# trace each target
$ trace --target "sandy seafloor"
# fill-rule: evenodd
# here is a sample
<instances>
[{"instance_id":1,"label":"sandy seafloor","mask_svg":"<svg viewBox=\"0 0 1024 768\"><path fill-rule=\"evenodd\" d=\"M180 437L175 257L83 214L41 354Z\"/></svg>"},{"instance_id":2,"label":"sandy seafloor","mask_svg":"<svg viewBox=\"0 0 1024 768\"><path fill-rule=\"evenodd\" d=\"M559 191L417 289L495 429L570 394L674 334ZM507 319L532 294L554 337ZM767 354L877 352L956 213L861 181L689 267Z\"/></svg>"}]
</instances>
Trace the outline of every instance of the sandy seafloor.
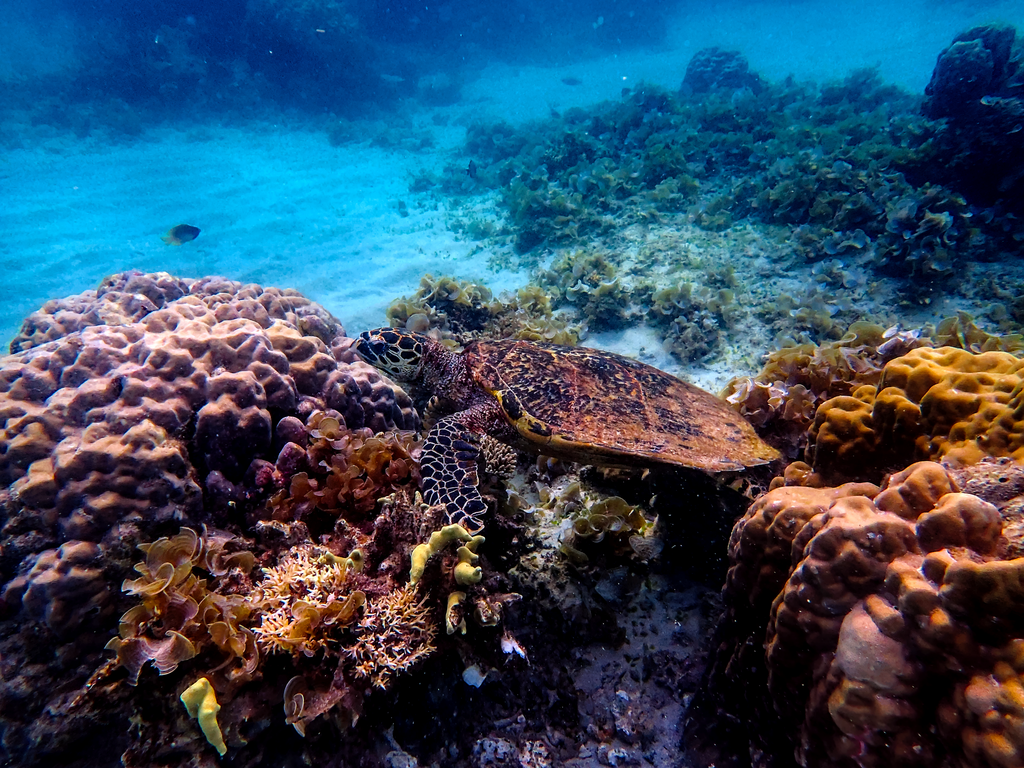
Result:
<instances>
[{"instance_id":1,"label":"sandy seafloor","mask_svg":"<svg viewBox=\"0 0 1024 768\"><path fill-rule=\"evenodd\" d=\"M463 139L465 124L482 118L518 122L610 98L641 81L676 89L694 52L712 44L740 50L763 77L822 81L840 78L859 67L878 66L881 79L921 93L929 78L937 56L957 32L983 22L1006 21L1024 29L1024 3L918 0L897 4L875 0L853 3L807 0L787 3L694 3L676 19L666 42L656 51L635 51L602 59L576 60L572 51L557 54L566 62L560 67L493 64L464 86L459 103L441 108L407 102L395 117L351 127L356 135L379 135L389 121L411 137L387 149L365 142L332 147L321 124L310 126L294 113L244 124L205 124L147 129L139 138L110 141L97 134L85 139L44 127L30 127L16 111L2 114L0 132L9 147L0 156L0 250L0 342L6 347L25 315L47 299L91 289L106 275L123 269L162 270L186 277L219 274L235 279L297 289L326 306L353 332L385 323L384 309L391 300L414 291L425 272L484 282L497 293L524 285L529 274L488 268L496 246L471 240L450 227L456 217L498 215L494 201L485 196L461 203L457 214L435 196L410 193L411 175L424 170L439 172ZM0 54L0 74L12 75L19 55L40 54L5 21L0 21L0 35L18 41ZM202 227L200 239L177 248L164 245L159 235L181 221ZM630 331L593 338L591 342L633 355L646 339ZM720 385L731 371L720 370L700 383ZM419 148L425 136L434 144Z\"/></svg>"}]
</instances>

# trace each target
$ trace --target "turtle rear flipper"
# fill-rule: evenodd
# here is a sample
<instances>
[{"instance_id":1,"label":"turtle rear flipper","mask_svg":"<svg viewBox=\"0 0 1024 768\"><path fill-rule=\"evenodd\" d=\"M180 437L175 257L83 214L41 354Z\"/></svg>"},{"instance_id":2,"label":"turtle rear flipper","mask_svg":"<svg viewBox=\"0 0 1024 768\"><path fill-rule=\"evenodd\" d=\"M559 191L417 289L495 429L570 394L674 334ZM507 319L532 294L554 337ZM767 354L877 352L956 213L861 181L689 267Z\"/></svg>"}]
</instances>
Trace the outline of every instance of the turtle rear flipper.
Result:
<instances>
[{"instance_id":1,"label":"turtle rear flipper","mask_svg":"<svg viewBox=\"0 0 1024 768\"><path fill-rule=\"evenodd\" d=\"M488 509L478 489L477 461L480 455L481 434L465 423L466 411L442 419L435 424L428 434L423 447L420 462L423 498L429 505L444 505L448 524L458 524L474 535L484 528L482 516Z\"/></svg>"}]
</instances>

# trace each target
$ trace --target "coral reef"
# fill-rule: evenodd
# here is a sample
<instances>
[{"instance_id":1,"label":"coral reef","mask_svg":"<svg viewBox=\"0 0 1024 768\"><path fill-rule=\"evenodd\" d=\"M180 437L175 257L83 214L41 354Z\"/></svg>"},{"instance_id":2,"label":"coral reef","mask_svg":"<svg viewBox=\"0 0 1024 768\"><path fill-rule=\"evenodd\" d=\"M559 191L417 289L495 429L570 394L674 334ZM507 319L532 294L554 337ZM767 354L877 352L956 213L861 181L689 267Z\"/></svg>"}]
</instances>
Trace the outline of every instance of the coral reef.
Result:
<instances>
[{"instance_id":1,"label":"coral reef","mask_svg":"<svg viewBox=\"0 0 1024 768\"><path fill-rule=\"evenodd\" d=\"M679 95L641 83L620 100L588 111L572 110L545 123L517 128L502 124L470 126L464 151L477 164L480 183L500 191L519 251L526 255L544 246L567 245L598 237L607 230L660 219L687 221L716 232L747 219L797 229L796 248L808 262L836 257L902 281L915 299L923 302L962 261L983 258L1001 235L971 213L957 185L948 188L923 180L946 161L934 141L942 126L917 114L915 99L881 83L872 71L858 71L842 82L819 87L763 83L735 53L707 50L696 53Z\"/></svg>"},{"instance_id":2,"label":"coral reef","mask_svg":"<svg viewBox=\"0 0 1024 768\"><path fill-rule=\"evenodd\" d=\"M1024 103L1020 91L1024 70L1021 66L1022 45L1013 26L990 24L971 29L956 35L952 43L940 53L931 80L926 88L923 110L930 117L948 119L948 129L939 137L951 160L943 170L951 181L986 203L1001 201L1011 210L1019 205L1024 195L1024 140L1020 135L1019 127L1024 116Z\"/></svg>"},{"instance_id":3,"label":"coral reef","mask_svg":"<svg viewBox=\"0 0 1024 768\"><path fill-rule=\"evenodd\" d=\"M483 470L508 481L515 490L483 486L500 509L482 538L440 530L440 513L417 496L419 444L412 430L419 422L405 394L352 362L348 341L332 317L295 295L220 281L126 275L95 296L56 302L34 318L5 375L6 429L0 461L11 488L0 496L4 579L0 619L0 706L3 758L20 765L53 765L83 753L134 768L227 760L240 765L334 760L342 764L384 760L474 766L511 748L519 760L584 765L593 761L674 760L675 725L698 678L700 648L709 614L708 590L680 577L653 516L731 519L706 477L678 516L686 491L624 473L559 481L560 464L542 461L526 471L501 444L481 444ZM512 329L518 312L550 316L551 296L531 289L492 313L488 298L480 317ZM58 372L54 360L75 361L84 355L92 367ZM437 720L465 725L438 730ZM214 344L228 333L236 346Z\"/></svg>"},{"instance_id":4,"label":"coral reef","mask_svg":"<svg viewBox=\"0 0 1024 768\"><path fill-rule=\"evenodd\" d=\"M1012 692L1019 683L1018 651L1024 639L1018 582L1021 567L1019 533L1021 467L1014 462L988 462L956 473L934 462L919 462L890 477L883 488L865 483L819 488L779 487L757 501L735 527L730 544L730 569L725 593L727 609L716 635L717 655L692 710L687 740L701 759L747 762L751 750L765 750L767 764L788 765L792 754L799 765L858 765L1017 765L1024 754Z\"/></svg>"},{"instance_id":5,"label":"coral reef","mask_svg":"<svg viewBox=\"0 0 1024 768\"><path fill-rule=\"evenodd\" d=\"M974 463L986 456L1024 457L1020 436L1020 421L1015 415L1021 395L1021 372L1024 362L1008 353L996 351L974 353L953 347L918 348L886 363L876 385L866 384L845 395L826 400L816 409L806 456L816 472L828 483L850 479L879 479L884 471L896 469L909 459L943 459L955 463Z\"/></svg>"},{"instance_id":6,"label":"coral reef","mask_svg":"<svg viewBox=\"0 0 1024 768\"><path fill-rule=\"evenodd\" d=\"M273 488L260 482L271 459L287 451L289 428L317 410L333 409L337 423L353 430L415 429L420 421L407 396L364 363L345 362L348 342L340 323L320 307L296 293L213 278L185 280L162 274L123 273L106 279L96 291L49 302L26 321L0 371L0 476L4 484L0 538L0 615L5 685L0 707L9 753L26 762L88 735L88 720L68 716L53 737L40 720L37 730L22 726L46 708L63 712L59 699L99 667L114 618L127 607L114 586L130 571L135 544L175 533L182 526L231 529ZM136 677L150 660L166 669L206 647L236 654L243 649L243 619L232 593L211 599L203 579L184 568L194 553L182 548L177 564L153 562L137 584L147 602L122 625L120 658ZM354 490L372 481L413 477L408 449L395 448L408 464L378 457L377 439L362 431L344 436L359 470L344 476ZM148 634L157 616L167 629L161 636ZM178 574L168 581L161 566Z\"/></svg>"},{"instance_id":7,"label":"coral reef","mask_svg":"<svg viewBox=\"0 0 1024 768\"><path fill-rule=\"evenodd\" d=\"M749 71L749 63L742 55L734 51L723 51L716 47L698 50L688 64L682 85L696 93L706 93L714 89L723 88L734 90L747 88L757 94L764 86L758 74Z\"/></svg>"}]
</instances>

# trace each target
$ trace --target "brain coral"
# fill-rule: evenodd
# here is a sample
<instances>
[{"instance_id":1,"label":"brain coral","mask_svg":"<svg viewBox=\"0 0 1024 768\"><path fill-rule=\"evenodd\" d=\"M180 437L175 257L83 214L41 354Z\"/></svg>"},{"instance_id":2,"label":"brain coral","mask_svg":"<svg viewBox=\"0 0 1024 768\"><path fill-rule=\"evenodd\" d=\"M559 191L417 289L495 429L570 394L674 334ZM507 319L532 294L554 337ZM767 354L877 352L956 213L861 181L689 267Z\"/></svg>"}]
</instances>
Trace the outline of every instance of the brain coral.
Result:
<instances>
[{"instance_id":1,"label":"brain coral","mask_svg":"<svg viewBox=\"0 0 1024 768\"><path fill-rule=\"evenodd\" d=\"M327 311L295 292L237 283L221 278L179 279L166 274L122 273L106 279L97 290L51 302L29 317L0 365L0 485L0 572L0 656L4 659L0 722L18 721L45 706L54 679L94 664L109 627L120 576L126 572L135 544L186 525L223 524L234 506L254 497L258 490L251 466L275 459L287 442L288 424L327 408L349 429L415 429L419 419L408 397L365 363L352 362L343 328ZM34 655L47 658L42 668L21 665L30 646ZM60 652L60 644L74 640L74 653Z\"/></svg>"},{"instance_id":2,"label":"brain coral","mask_svg":"<svg viewBox=\"0 0 1024 768\"><path fill-rule=\"evenodd\" d=\"M760 665L762 690L784 735L778 749L788 748L802 766L1024 765L1024 590L1024 558L1020 558L1019 498L995 493L993 503L961 489L980 491L1010 485L1019 491L1024 470L1014 462L989 460L975 468L953 471L933 462L919 462L892 476L883 490L867 483L828 488L783 487L775 489L754 503L732 532L724 627L743 627L750 635L724 645L715 684L743 699L750 698Z\"/></svg>"},{"instance_id":3,"label":"brain coral","mask_svg":"<svg viewBox=\"0 0 1024 768\"><path fill-rule=\"evenodd\" d=\"M852 395L832 398L817 407L807 455L815 470L829 483L849 479L878 479L884 471L902 466L909 459L940 459L963 464L975 463L985 456L1010 456L1018 460L1024 459L1024 421L1020 416L1024 398L1024 361L1006 352L991 351L978 354L952 347L918 348L886 364L877 385L860 386Z\"/></svg>"}]
</instances>

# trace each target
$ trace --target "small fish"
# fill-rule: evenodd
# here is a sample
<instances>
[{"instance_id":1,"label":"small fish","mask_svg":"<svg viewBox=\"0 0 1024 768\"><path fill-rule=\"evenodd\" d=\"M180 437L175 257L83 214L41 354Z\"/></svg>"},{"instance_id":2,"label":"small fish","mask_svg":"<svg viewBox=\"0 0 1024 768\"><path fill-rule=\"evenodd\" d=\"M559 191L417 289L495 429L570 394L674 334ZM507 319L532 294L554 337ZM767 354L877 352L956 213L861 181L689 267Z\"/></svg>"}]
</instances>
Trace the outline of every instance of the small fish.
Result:
<instances>
[{"instance_id":1,"label":"small fish","mask_svg":"<svg viewBox=\"0 0 1024 768\"><path fill-rule=\"evenodd\" d=\"M161 239L167 244L177 246L193 240L197 238L201 231L199 228L186 224L180 224L171 228Z\"/></svg>"},{"instance_id":2,"label":"small fish","mask_svg":"<svg viewBox=\"0 0 1024 768\"><path fill-rule=\"evenodd\" d=\"M474 160L470 160L470 161L466 170L466 174L472 179L477 180L477 166Z\"/></svg>"},{"instance_id":3,"label":"small fish","mask_svg":"<svg viewBox=\"0 0 1024 768\"><path fill-rule=\"evenodd\" d=\"M582 85L582 81L578 78L571 76L561 78L561 82L566 85L575 87L576 86Z\"/></svg>"}]
</instances>

